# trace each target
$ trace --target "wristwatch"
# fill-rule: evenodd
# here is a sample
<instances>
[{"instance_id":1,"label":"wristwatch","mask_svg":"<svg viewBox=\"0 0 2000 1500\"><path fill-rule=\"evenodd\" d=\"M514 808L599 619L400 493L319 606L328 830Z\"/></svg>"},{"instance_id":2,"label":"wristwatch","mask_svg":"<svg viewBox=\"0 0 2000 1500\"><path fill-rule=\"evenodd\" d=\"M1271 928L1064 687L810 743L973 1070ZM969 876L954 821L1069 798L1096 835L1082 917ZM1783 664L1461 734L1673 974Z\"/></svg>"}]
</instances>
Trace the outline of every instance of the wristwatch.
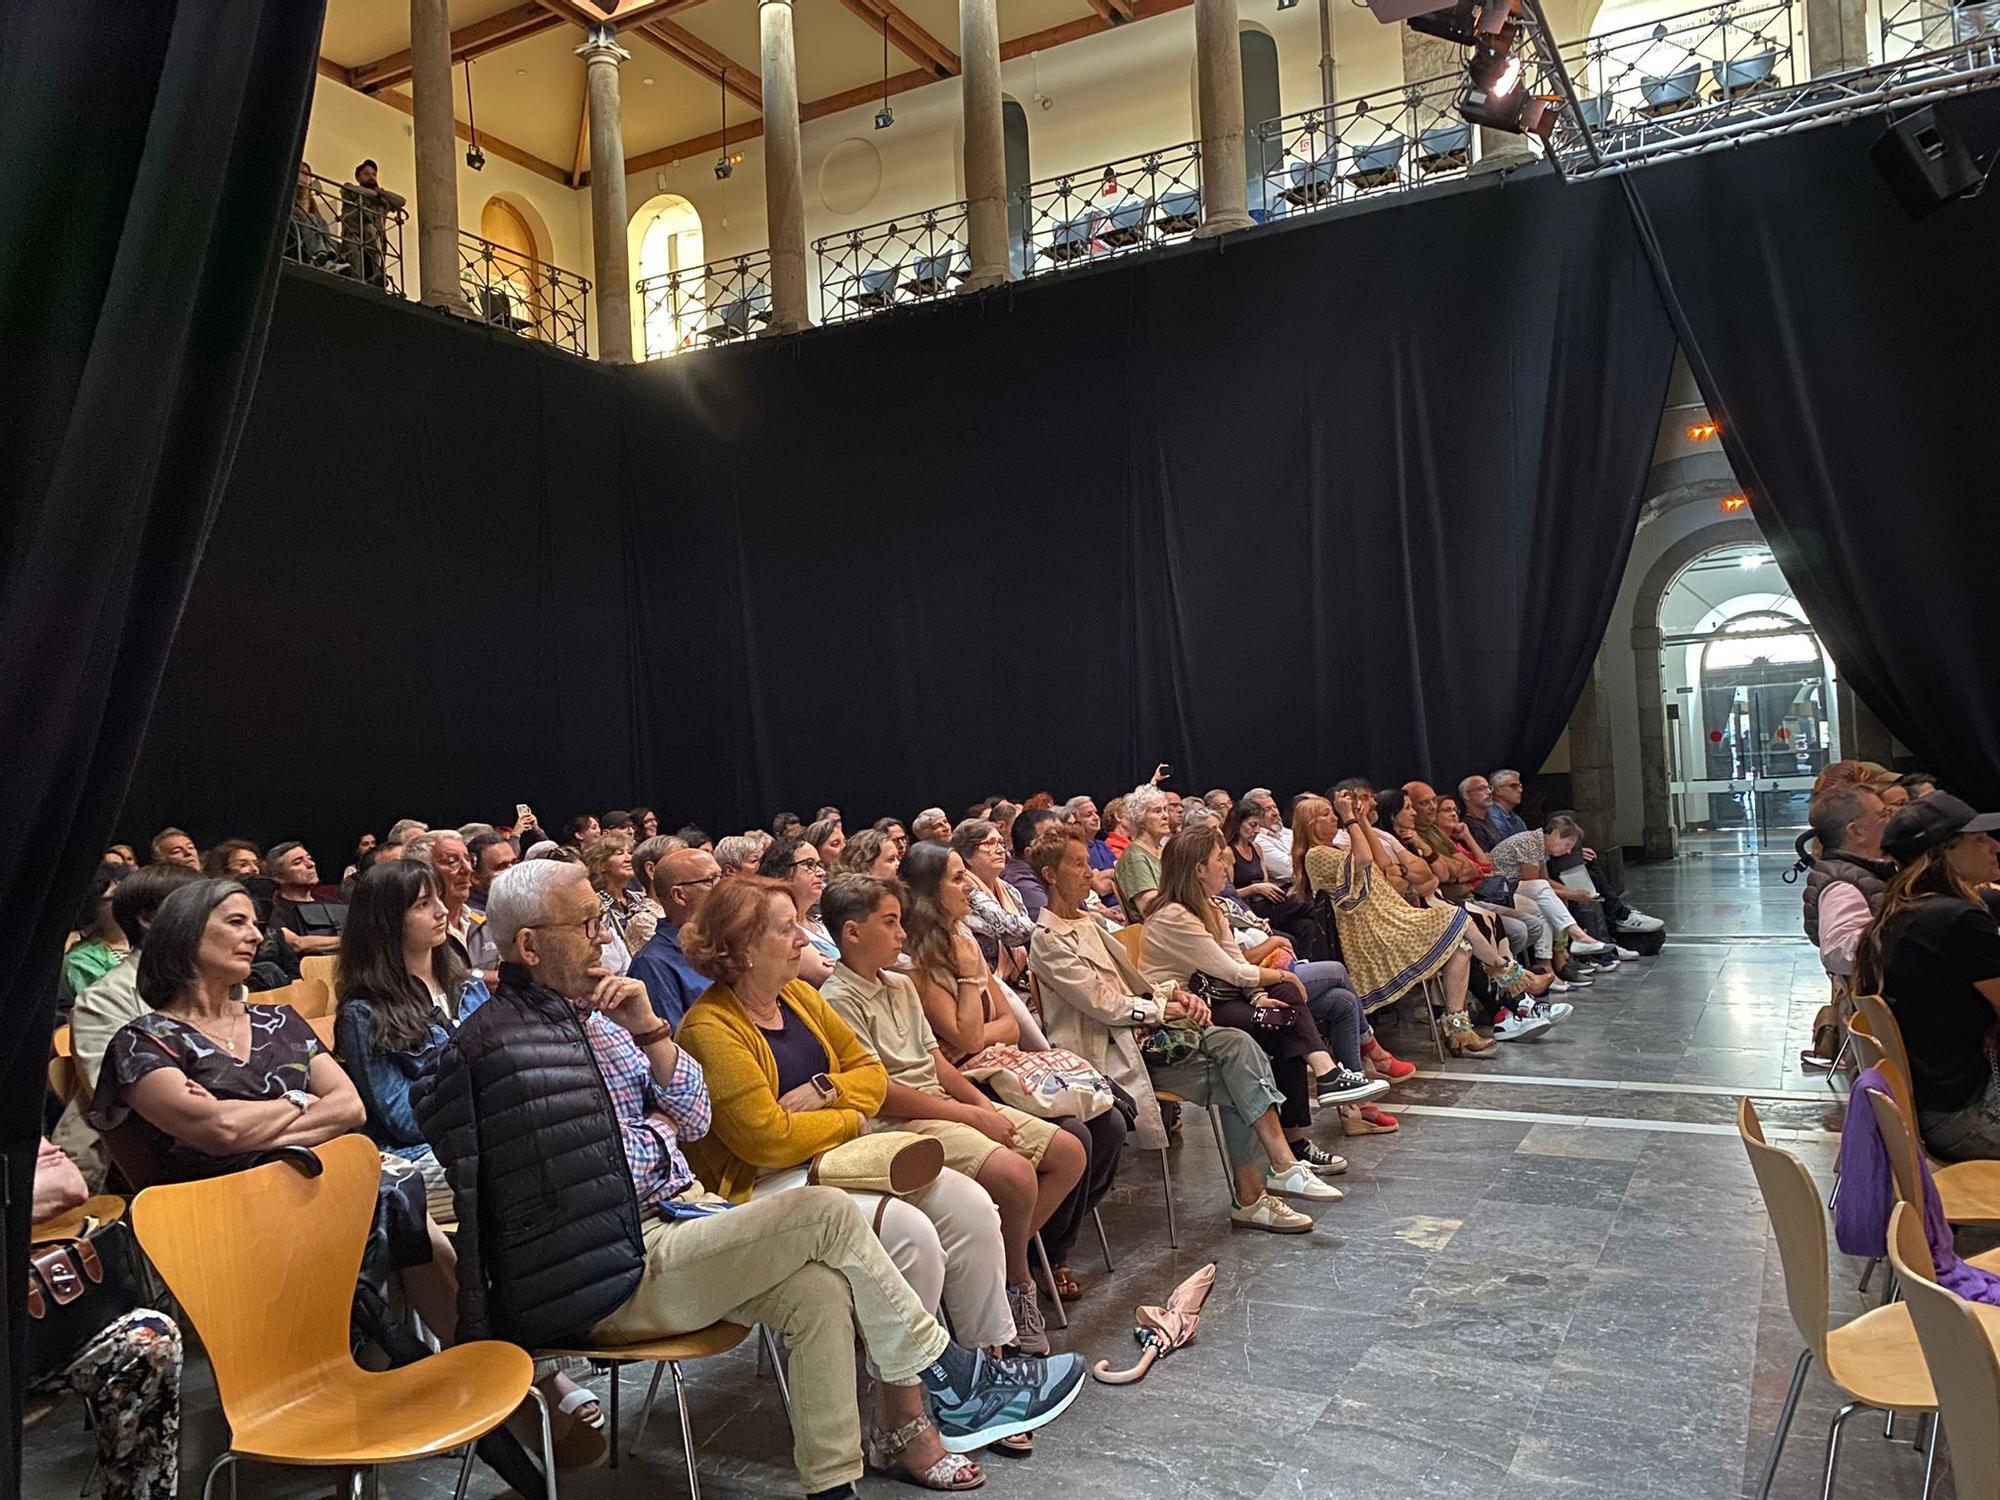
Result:
<instances>
[{"instance_id":1,"label":"wristwatch","mask_svg":"<svg viewBox=\"0 0 2000 1500\"><path fill-rule=\"evenodd\" d=\"M312 1096L304 1090L295 1088L286 1091L282 1096L284 1101L292 1105L302 1114L308 1110L312 1102Z\"/></svg>"}]
</instances>

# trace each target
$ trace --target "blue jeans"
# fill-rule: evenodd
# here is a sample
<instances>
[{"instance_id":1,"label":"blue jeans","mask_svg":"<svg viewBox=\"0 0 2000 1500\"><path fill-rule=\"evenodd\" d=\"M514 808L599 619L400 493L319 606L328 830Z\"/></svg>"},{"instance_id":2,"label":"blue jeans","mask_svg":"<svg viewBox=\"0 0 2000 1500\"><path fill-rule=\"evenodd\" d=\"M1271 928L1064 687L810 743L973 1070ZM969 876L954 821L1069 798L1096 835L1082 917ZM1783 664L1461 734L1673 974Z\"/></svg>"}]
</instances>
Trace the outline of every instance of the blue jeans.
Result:
<instances>
[{"instance_id":1,"label":"blue jeans","mask_svg":"<svg viewBox=\"0 0 2000 1500\"><path fill-rule=\"evenodd\" d=\"M1367 1029L1356 993L1352 989L1345 965L1335 961L1299 962L1291 971L1305 987L1309 1010L1322 1033L1327 1037L1332 1054L1340 1064L1357 1072L1362 1068L1360 1046Z\"/></svg>"}]
</instances>

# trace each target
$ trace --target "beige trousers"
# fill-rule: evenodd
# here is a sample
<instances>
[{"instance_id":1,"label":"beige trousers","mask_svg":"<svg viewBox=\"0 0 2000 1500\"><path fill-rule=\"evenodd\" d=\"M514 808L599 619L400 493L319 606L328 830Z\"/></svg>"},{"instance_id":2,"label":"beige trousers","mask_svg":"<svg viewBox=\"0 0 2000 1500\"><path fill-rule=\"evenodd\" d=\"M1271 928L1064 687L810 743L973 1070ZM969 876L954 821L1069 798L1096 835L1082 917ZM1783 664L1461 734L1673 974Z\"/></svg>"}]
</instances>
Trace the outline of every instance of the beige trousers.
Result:
<instances>
[{"instance_id":1,"label":"beige trousers","mask_svg":"<svg viewBox=\"0 0 2000 1500\"><path fill-rule=\"evenodd\" d=\"M949 1341L946 1331L925 1311L848 1195L834 1188L805 1187L697 1220L648 1219L644 1228L646 1260L642 1281L630 1300L591 1332L603 1344L631 1343L694 1331L718 1321L765 1325L781 1335L789 1346L795 1464L808 1494L853 1481L863 1473L852 1351L857 1331L884 1380L907 1385L939 1357Z\"/></svg>"}]
</instances>

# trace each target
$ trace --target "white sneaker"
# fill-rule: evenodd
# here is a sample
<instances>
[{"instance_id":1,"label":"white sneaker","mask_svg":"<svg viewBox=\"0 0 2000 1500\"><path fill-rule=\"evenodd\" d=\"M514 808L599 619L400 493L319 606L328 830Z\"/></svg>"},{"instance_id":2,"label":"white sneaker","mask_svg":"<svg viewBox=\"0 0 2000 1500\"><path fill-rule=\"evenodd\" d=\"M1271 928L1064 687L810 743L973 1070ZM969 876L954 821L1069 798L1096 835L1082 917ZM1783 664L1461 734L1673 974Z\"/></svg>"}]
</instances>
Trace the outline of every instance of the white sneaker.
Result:
<instances>
[{"instance_id":1,"label":"white sneaker","mask_svg":"<svg viewBox=\"0 0 2000 1500\"><path fill-rule=\"evenodd\" d=\"M1627 915L1617 926L1619 930L1631 932L1650 932L1662 930L1665 924L1662 920L1635 909L1628 909Z\"/></svg>"},{"instance_id":2,"label":"white sneaker","mask_svg":"<svg viewBox=\"0 0 2000 1500\"><path fill-rule=\"evenodd\" d=\"M1232 1208L1229 1216L1232 1227L1242 1227L1283 1234L1309 1233L1315 1225L1312 1219L1267 1193L1254 1204Z\"/></svg>"},{"instance_id":3,"label":"white sneaker","mask_svg":"<svg viewBox=\"0 0 2000 1500\"><path fill-rule=\"evenodd\" d=\"M1514 1007L1516 1014L1538 1015L1544 1016L1553 1024L1559 1024L1573 1014L1575 1006L1567 1002L1527 999Z\"/></svg>"},{"instance_id":4,"label":"white sneaker","mask_svg":"<svg viewBox=\"0 0 2000 1500\"><path fill-rule=\"evenodd\" d=\"M1551 1029L1552 1023L1548 1018L1534 1014L1524 1015L1514 1012L1504 1021L1494 1024L1491 1034L1499 1041L1523 1041L1542 1035Z\"/></svg>"},{"instance_id":5,"label":"white sneaker","mask_svg":"<svg viewBox=\"0 0 2000 1500\"><path fill-rule=\"evenodd\" d=\"M1545 993L1567 993L1572 987L1571 982L1559 978L1555 978Z\"/></svg>"},{"instance_id":6,"label":"white sneaker","mask_svg":"<svg viewBox=\"0 0 2000 1500\"><path fill-rule=\"evenodd\" d=\"M1282 1172L1274 1168L1267 1171L1266 1182L1268 1193L1307 1199L1338 1201L1346 1196L1341 1189L1322 1180L1306 1162L1296 1161Z\"/></svg>"},{"instance_id":7,"label":"white sneaker","mask_svg":"<svg viewBox=\"0 0 2000 1500\"><path fill-rule=\"evenodd\" d=\"M1580 956L1594 956L1608 953L1612 951L1611 945L1587 937L1570 939L1569 950L1572 954Z\"/></svg>"},{"instance_id":8,"label":"white sneaker","mask_svg":"<svg viewBox=\"0 0 2000 1500\"><path fill-rule=\"evenodd\" d=\"M1636 951L1622 947L1617 947L1614 951L1618 961L1626 963L1635 962L1641 957Z\"/></svg>"}]
</instances>

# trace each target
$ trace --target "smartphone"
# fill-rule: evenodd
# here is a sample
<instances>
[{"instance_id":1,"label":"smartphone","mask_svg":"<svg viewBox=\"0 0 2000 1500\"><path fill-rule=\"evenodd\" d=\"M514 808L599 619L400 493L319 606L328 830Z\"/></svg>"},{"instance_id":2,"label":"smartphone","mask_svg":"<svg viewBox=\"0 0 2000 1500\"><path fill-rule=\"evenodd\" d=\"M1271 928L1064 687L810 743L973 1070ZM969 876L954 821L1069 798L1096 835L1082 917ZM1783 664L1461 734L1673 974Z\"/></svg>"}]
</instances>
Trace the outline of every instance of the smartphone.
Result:
<instances>
[{"instance_id":1,"label":"smartphone","mask_svg":"<svg viewBox=\"0 0 2000 1500\"><path fill-rule=\"evenodd\" d=\"M515 807L517 828L529 822L532 817L532 811L527 804L517 803Z\"/></svg>"}]
</instances>

